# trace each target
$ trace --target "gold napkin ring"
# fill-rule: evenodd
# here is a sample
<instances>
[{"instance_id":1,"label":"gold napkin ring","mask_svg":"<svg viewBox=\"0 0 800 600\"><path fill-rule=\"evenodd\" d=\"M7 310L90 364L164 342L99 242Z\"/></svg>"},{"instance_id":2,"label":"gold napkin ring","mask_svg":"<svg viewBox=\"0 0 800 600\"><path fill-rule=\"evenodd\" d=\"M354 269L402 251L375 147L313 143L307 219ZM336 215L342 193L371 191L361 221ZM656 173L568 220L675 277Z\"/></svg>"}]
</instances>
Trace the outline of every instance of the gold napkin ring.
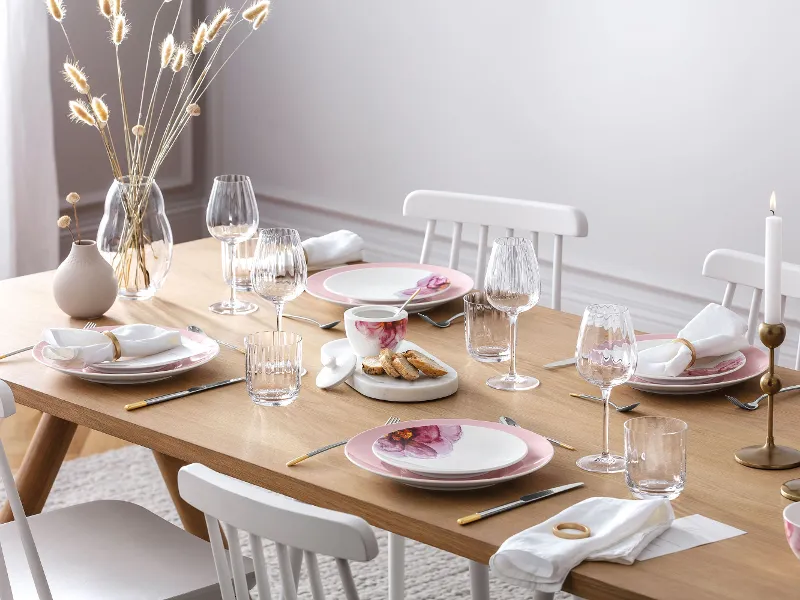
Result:
<instances>
[{"instance_id":1,"label":"gold napkin ring","mask_svg":"<svg viewBox=\"0 0 800 600\"><path fill-rule=\"evenodd\" d=\"M691 354L691 361L687 366L685 370L691 368L696 361L697 357L696 351L692 343L688 340L684 338L677 338L671 341L675 342L680 343L686 346L690 350Z\"/></svg>"},{"instance_id":2,"label":"gold napkin ring","mask_svg":"<svg viewBox=\"0 0 800 600\"><path fill-rule=\"evenodd\" d=\"M114 347L114 352L113 361L118 361L122 355L121 347L120 343L118 339L112 332L108 331L104 331L103 334L110 339Z\"/></svg>"},{"instance_id":3,"label":"gold napkin ring","mask_svg":"<svg viewBox=\"0 0 800 600\"><path fill-rule=\"evenodd\" d=\"M591 536L591 531L589 527L582 524L571 522L565 522L553 526L552 531L555 536L564 539L584 539Z\"/></svg>"}]
</instances>

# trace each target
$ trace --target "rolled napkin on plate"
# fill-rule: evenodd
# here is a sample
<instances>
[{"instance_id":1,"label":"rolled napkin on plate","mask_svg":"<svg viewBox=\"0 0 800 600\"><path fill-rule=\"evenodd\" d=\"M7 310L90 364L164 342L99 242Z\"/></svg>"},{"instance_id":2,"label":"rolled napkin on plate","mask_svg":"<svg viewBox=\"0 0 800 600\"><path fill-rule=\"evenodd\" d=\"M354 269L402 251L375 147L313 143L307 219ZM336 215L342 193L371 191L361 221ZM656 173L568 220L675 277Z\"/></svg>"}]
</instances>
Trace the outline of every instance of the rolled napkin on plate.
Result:
<instances>
[{"instance_id":1,"label":"rolled napkin on plate","mask_svg":"<svg viewBox=\"0 0 800 600\"><path fill-rule=\"evenodd\" d=\"M532 590L550 593L560 591L569 572L584 560L613 562L631 565L649 543L669 528L675 516L668 499L628 500L612 498L596 497L587 499L566 509L557 515L506 540L490 560L492 574L506 582ZM561 523L580 523L591 529L591 535L583 539L563 539L553 535L553 527Z\"/></svg>"},{"instance_id":2,"label":"rolled napkin on plate","mask_svg":"<svg viewBox=\"0 0 800 600\"><path fill-rule=\"evenodd\" d=\"M43 331L43 339L48 345L42 349L42 355L46 358L57 362L63 367L80 368L117 359L121 357L138 358L161 353L181 345L181 336L179 331L167 330L156 326L144 324L136 324L123 326L107 331L112 335L107 335L103 332L89 329L51 328ZM119 344L118 350L115 343Z\"/></svg>"},{"instance_id":3,"label":"rolled napkin on plate","mask_svg":"<svg viewBox=\"0 0 800 600\"><path fill-rule=\"evenodd\" d=\"M678 333L675 341L668 341L661 345L639 352L636 374L644 377L651 376L674 377L679 375L698 359L708 357L720 356L741 350L749 346L747 339L747 323L732 311L720 305L711 303L707 306Z\"/></svg>"},{"instance_id":4,"label":"rolled napkin on plate","mask_svg":"<svg viewBox=\"0 0 800 600\"><path fill-rule=\"evenodd\" d=\"M318 270L340 265L350 262L359 261L363 259L364 240L352 231L340 230L322 236L301 241L306 254L307 265L309 270Z\"/></svg>"}]
</instances>

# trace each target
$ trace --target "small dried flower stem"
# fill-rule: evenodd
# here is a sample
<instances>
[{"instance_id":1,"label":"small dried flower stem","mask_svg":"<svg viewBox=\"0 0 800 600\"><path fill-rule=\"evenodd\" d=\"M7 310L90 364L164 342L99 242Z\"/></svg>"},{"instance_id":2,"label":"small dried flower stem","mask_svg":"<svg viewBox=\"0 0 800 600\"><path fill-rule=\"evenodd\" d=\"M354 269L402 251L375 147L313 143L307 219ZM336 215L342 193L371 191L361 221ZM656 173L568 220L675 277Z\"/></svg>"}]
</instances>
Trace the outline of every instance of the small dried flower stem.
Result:
<instances>
[{"instance_id":1,"label":"small dried flower stem","mask_svg":"<svg viewBox=\"0 0 800 600\"><path fill-rule=\"evenodd\" d=\"M121 104L121 108L123 121L125 142L125 147L128 170L130 173L132 165L132 158L130 132L127 113L127 105L125 100L123 80L122 75L122 71L119 58L119 46L115 46L115 51L118 77L118 81Z\"/></svg>"},{"instance_id":2,"label":"small dried flower stem","mask_svg":"<svg viewBox=\"0 0 800 600\"><path fill-rule=\"evenodd\" d=\"M78 242L82 242L81 237L80 231L79 220L77 210L77 204L72 204L75 217L76 225L76 229L78 237ZM73 242L74 240L74 235L73 237Z\"/></svg>"}]
</instances>

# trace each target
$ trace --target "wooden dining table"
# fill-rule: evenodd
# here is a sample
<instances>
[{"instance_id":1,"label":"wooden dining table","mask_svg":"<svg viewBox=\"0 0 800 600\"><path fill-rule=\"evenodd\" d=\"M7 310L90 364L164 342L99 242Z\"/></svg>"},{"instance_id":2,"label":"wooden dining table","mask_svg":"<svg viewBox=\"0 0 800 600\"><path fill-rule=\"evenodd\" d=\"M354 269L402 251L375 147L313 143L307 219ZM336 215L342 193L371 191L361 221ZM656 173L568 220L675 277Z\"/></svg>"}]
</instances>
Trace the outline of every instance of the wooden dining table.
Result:
<instances>
[{"instance_id":1,"label":"wooden dining table","mask_svg":"<svg viewBox=\"0 0 800 600\"><path fill-rule=\"evenodd\" d=\"M468 559L475 566L485 565L504 540L581 500L596 496L630 498L623 474L603 475L581 471L574 463L578 457L598 451L602 438L602 406L569 396L569 392L597 393L572 367L547 372L541 365L573 355L580 317L539 306L521 316L519 324L518 371L539 377L542 385L528 392L495 391L486 386L485 380L508 366L477 363L466 353L462 323L441 330L411 316L407 337L457 370L460 379L458 392L446 399L417 403L390 403L365 398L346 385L325 391L313 383L320 368L320 346L344 336L343 325L327 331L305 323L284 320L284 327L303 336L304 365L309 369L297 401L284 408L261 407L251 402L242 383L131 412L122 408L128 403L206 383L244 375L244 356L224 348L214 361L174 378L143 385L100 385L62 374L37 363L29 352L0 361L0 377L11 385L17 401L44 413L17 476L21 497L29 515L41 511L78 424L151 449L187 531L206 537L203 516L178 498L176 478L180 466L194 462L310 504L359 515L375 526ZM767 409L750 412L736 408L718 392L699 395L665 396L646 394L625 386L615 389L613 399L622 404L642 402L633 413L611 413L611 450L622 451L623 421L634 416L661 415L681 418L689 424L687 484L684 492L673 503L677 517L700 514L746 531L745 535L631 565L585 563L572 570L564 589L590 600L654 600L788 598L800 596L800 565L784 541L782 510L789 503L778 492L783 481L800 476L800 470L772 471L745 468L734 460L735 449L764 441ZM482 490L449 492L424 491L384 479L352 465L339 448L287 468L286 461L310 450L383 424L392 414L404 420L449 417L496 421L502 415L512 416L521 426L576 446L575 452L556 447L554 459L543 469L519 479ZM214 315L206 307L229 293L221 278L219 241L206 239L175 246L171 270L162 289L152 301L117 301L98 325L141 323L178 327L197 325L214 337L241 345L244 334L275 327L275 313L267 302L254 314L238 317ZM0 282L0 309L4 317L0 353L36 343L45 327L80 327L85 323L69 318L57 308L52 296L52 271ZM456 523L457 518L513 500L526 493L582 480L586 486L464 527ZM776 401L775 434L779 443L800 447L800 398L787 394ZM343 308L304 294L287 306L287 312L313 317L323 322L342 318ZM760 394L757 379L725 390L747 400ZM456 301L429 313L436 319L462 310ZM784 384L800 383L798 372L780 369ZM6 507L1 520L11 519Z\"/></svg>"}]
</instances>

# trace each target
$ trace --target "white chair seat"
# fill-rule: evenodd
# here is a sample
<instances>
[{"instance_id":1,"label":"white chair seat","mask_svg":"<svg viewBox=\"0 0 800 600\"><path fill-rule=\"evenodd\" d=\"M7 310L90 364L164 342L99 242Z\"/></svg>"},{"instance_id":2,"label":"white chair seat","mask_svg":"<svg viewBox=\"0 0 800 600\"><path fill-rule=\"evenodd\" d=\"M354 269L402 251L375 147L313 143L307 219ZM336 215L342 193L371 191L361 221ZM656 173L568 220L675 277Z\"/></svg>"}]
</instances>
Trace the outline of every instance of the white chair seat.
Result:
<instances>
[{"instance_id":1,"label":"white chair seat","mask_svg":"<svg viewBox=\"0 0 800 600\"><path fill-rule=\"evenodd\" d=\"M138 505L119 501L96 501L41 514L28 519L54 600L113 600L220 599L221 595L214 562L209 544L164 520ZM4 551L15 600L37 598L34 585L16 528L13 522L0 526L0 544ZM252 583L253 562L245 560L248 579Z\"/></svg>"}]
</instances>

